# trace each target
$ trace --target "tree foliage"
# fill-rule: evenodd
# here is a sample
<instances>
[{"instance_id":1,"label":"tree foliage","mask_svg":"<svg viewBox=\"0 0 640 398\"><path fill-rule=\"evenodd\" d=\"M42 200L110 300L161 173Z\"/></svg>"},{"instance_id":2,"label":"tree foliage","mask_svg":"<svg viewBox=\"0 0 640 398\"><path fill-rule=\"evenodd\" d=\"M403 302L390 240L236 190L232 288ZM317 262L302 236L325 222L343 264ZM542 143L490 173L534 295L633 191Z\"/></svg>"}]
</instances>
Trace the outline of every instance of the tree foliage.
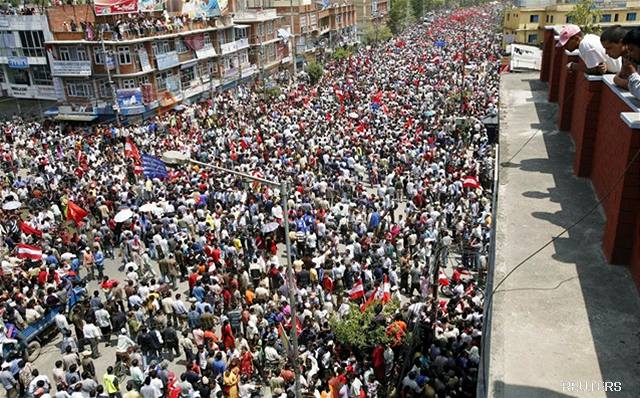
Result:
<instances>
[{"instance_id":1,"label":"tree foliage","mask_svg":"<svg viewBox=\"0 0 640 398\"><path fill-rule=\"evenodd\" d=\"M567 16L571 22L579 26L584 33L595 33L600 29L595 25L599 22L601 14L600 10L596 8L596 0L582 0L576 4L574 9L567 14Z\"/></svg>"},{"instance_id":2,"label":"tree foliage","mask_svg":"<svg viewBox=\"0 0 640 398\"><path fill-rule=\"evenodd\" d=\"M305 69L306 73L309 75L310 81L312 85L317 83L320 79L322 76L324 72L322 65L316 62L312 62L307 65Z\"/></svg>"},{"instance_id":3,"label":"tree foliage","mask_svg":"<svg viewBox=\"0 0 640 398\"><path fill-rule=\"evenodd\" d=\"M362 312L357 304L350 303L350 310L344 317L338 318L335 314L330 318L329 322L338 342L342 344L358 350L370 349L378 345L390 343L391 339L386 333L385 324L376 323L376 305L373 304L369 305L365 312ZM398 301L391 301L383 307L381 314L384 319L389 319L399 306Z\"/></svg>"},{"instance_id":4,"label":"tree foliage","mask_svg":"<svg viewBox=\"0 0 640 398\"><path fill-rule=\"evenodd\" d=\"M397 34L401 32L406 26L408 13L407 0L395 0L392 4L387 24L393 34Z\"/></svg>"},{"instance_id":5,"label":"tree foliage","mask_svg":"<svg viewBox=\"0 0 640 398\"><path fill-rule=\"evenodd\" d=\"M420 19L423 16L425 4L425 0L411 0L410 3L412 9L413 15L416 19Z\"/></svg>"},{"instance_id":6,"label":"tree foliage","mask_svg":"<svg viewBox=\"0 0 640 398\"><path fill-rule=\"evenodd\" d=\"M383 42L388 40L392 38L393 34L387 25L377 26L371 26L365 29L365 32L363 38L363 44L368 45L374 44L378 42Z\"/></svg>"},{"instance_id":7,"label":"tree foliage","mask_svg":"<svg viewBox=\"0 0 640 398\"><path fill-rule=\"evenodd\" d=\"M332 57L336 60L340 60L345 59L352 55L353 53L352 48L347 48L341 47L339 48L338 48L333 52Z\"/></svg>"}]
</instances>

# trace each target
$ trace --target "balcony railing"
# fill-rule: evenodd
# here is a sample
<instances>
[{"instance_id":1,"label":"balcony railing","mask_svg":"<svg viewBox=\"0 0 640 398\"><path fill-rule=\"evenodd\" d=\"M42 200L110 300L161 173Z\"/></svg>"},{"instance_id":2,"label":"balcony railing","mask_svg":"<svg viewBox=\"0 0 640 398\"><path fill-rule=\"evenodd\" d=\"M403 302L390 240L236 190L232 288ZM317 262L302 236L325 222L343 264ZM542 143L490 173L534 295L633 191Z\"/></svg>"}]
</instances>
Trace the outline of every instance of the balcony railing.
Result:
<instances>
[{"instance_id":1,"label":"balcony railing","mask_svg":"<svg viewBox=\"0 0 640 398\"><path fill-rule=\"evenodd\" d=\"M52 76L63 77L72 77L85 76L83 77L91 76L92 72L92 65L91 61L69 61L53 60L51 64L51 70Z\"/></svg>"},{"instance_id":2,"label":"balcony railing","mask_svg":"<svg viewBox=\"0 0 640 398\"><path fill-rule=\"evenodd\" d=\"M220 45L220 52L224 55L249 47L249 42L248 38L243 38L229 43L225 43Z\"/></svg>"}]
</instances>

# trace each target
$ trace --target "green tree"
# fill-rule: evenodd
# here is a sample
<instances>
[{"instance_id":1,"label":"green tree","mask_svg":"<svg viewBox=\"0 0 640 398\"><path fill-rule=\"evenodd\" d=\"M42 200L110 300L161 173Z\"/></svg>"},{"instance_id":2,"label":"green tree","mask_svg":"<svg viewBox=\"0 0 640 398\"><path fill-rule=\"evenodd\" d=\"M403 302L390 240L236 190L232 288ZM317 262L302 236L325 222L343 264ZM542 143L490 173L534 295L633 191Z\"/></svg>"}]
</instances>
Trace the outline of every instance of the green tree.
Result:
<instances>
[{"instance_id":1,"label":"green tree","mask_svg":"<svg viewBox=\"0 0 640 398\"><path fill-rule=\"evenodd\" d=\"M335 50L332 55L333 59L337 60L341 60L347 58L352 55L353 51L349 48L344 48L340 47Z\"/></svg>"},{"instance_id":2,"label":"green tree","mask_svg":"<svg viewBox=\"0 0 640 398\"><path fill-rule=\"evenodd\" d=\"M425 4L425 0L411 0L410 4L411 4L413 15L416 19L420 19L423 15Z\"/></svg>"},{"instance_id":3,"label":"green tree","mask_svg":"<svg viewBox=\"0 0 640 398\"><path fill-rule=\"evenodd\" d=\"M330 325L335 334L337 341L354 349L370 349L380 344L386 344L390 342L391 338L386 334L385 325L374 322L376 315L376 305L373 304L369 305L365 312L362 312L357 304L350 303L350 310L346 316L339 318L334 315L329 320ZM399 306L398 301L392 301L383 306L382 313L385 319L389 319Z\"/></svg>"},{"instance_id":4,"label":"green tree","mask_svg":"<svg viewBox=\"0 0 640 398\"><path fill-rule=\"evenodd\" d=\"M584 33L597 33L599 29L596 25L599 22L601 14L600 10L596 8L596 0L582 0L576 4L574 9L567 14L567 17L570 22L579 26Z\"/></svg>"},{"instance_id":5,"label":"green tree","mask_svg":"<svg viewBox=\"0 0 640 398\"><path fill-rule=\"evenodd\" d=\"M305 69L306 73L309 75L310 81L312 85L317 83L320 79L322 76L324 72L322 65L316 62L312 62L307 65Z\"/></svg>"},{"instance_id":6,"label":"green tree","mask_svg":"<svg viewBox=\"0 0 640 398\"><path fill-rule=\"evenodd\" d=\"M401 32L404 28L407 21L407 15L408 9L407 4L407 0L395 0L392 5L390 10L387 24L393 34L397 34Z\"/></svg>"},{"instance_id":7,"label":"green tree","mask_svg":"<svg viewBox=\"0 0 640 398\"><path fill-rule=\"evenodd\" d=\"M366 28L363 38L363 44L368 45L374 44L378 42L383 42L388 40L394 36L388 26L383 25L381 26L370 26Z\"/></svg>"}]
</instances>

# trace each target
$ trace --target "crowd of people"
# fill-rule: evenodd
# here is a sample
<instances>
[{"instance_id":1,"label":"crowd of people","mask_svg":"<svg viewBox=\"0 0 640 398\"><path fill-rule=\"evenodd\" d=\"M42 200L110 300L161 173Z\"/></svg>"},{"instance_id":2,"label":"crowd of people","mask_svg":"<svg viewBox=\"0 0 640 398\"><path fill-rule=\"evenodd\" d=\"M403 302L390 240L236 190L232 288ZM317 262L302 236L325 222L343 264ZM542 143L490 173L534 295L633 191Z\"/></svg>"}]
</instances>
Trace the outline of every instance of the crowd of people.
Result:
<instances>
[{"instance_id":1,"label":"crowd of people","mask_svg":"<svg viewBox=\"0 0 640 398\"><path fill-rule=\"evenodd\" d=\"M207 102L187 106L132 126L99 125L87 129L16 119L2 123L2 275L0 302L4 325L1 341L14 338L17 331L38 323L52 310L60 311L53 321L62 334L59 360L48 370L18 351L3 352L0 380L9 397L206 397L295 396L296 384L305 397L473 397L480 360L483 296L478 280L484 272L492 218L493 149L480 118L498 112L499 40L493 30L500 13L497 5L486 6L435 13L387 42L356 50L349 58L327 62L323 77L313 86L302 79L270 100L250 88L221 93ZM168 150L181 152L192 158L268 180L287 181L291 191L286 198L279 188L193 163L170 166L164 178L150 177L140 159L143 154L160 157ZM357 344L333 326L348 322L369 313L368 328L382 331L376 342ZM292 275L288 275L284 224L290 230ZM435 293L439 284L450 286L447 297ZM112 345L116 357L105 358Z\"/></svg>"}]
</instances>

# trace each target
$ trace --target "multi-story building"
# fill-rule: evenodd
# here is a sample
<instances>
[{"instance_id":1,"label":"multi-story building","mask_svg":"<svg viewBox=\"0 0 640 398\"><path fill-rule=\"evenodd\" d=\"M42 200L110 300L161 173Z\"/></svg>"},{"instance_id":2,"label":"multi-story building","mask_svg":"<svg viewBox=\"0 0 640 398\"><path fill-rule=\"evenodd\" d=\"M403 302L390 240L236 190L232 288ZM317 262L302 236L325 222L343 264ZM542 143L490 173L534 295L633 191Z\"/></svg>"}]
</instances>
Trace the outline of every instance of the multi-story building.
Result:
<instances>
[{"instance_id":1,"label":"multi-story building","mask_svg":"<svg viewBox=\"0 0 640 398\"><path fill-rule=\"evenodd\" d=\"M340 3L335 3L318 10L319 30L319 35L322 39L321 43L323 47L332 49L338 46L354 44L357 40L356 11L354 4Z\"/></svg>"},{"instance_id":2,"label":"multi-story building","mask_svg":"<svg viewBox=\"0 0 640 398\"><path fill-rule=\"evenodd\" d=\"M251 63L256 65L262 77L269 76L274 72L283 68L288 68L291 62L290 51L290 29L283 16L277 14L275 9L244 8L234 12L234 22L248 26L248 38L251 49L249 53L249 59Z\"/></svg>"},{"instance_id":3,"label":"multi-story building","mask_svg":"<svg viewBox=\"0 0 640 398\"><path fill-rule=\"evenodd\" d=\"M387 0L355 0L354 2L359 29L360 33L364 33L367 29L376 29L387 21L391 3Z\"/></svg>"},{"instance_id":4,"label":"multi-story building","mask_svg":"<svg viewBox=\"0 0 640 398\"><path fill-rule=\"evenodd\" d=\"M513 43L540 45L543 39L545 26L552 25L562 25L573 22L568 14L575 8L575 2L571 1L563 2L558 2L551 0L522 0L515 3L513 7L505 9L503 23L503 46ZM595 3L600 15L597 25L603 28L617 24L624 26L637 26L640 12L640 1L617 2L611 1L600 1Z\"/></svg>"},{"instance_id":5,"label":"multi-story building","mask_svg":"<svg viewBox=\"0 0 640 398\"><path fill-rule=\"evenodd\" d=\"M46 16L42 15L0 15L0 91L10 97L36 99L53 100L57 99L54 79L51 74L45 49L45 42L53 38L49 29Z\"/></svg>"},{"instance_id":6,"label":"multi-story building","mask_svg":"<svg viewBox=\"0 0 640 398\"><path fill-rule=\"evenodd\" d=\"M235 24L230 14L207 18L194 18L173 12L168 20L160 10L130 17L126 14L96 15L92 5L66 5L49 8L48 12L49 24L54 39L46 42L50 56L52 75L60 78L64 99L59 109L59 119L92 121L99 118L113 118L115 112L124 117L145 117L170 108L183 101L191 102L210 95L215 91L232 87L242 80L252 79L257 67L249 62L248 26Z\"/></svg>"}]
</instances>

